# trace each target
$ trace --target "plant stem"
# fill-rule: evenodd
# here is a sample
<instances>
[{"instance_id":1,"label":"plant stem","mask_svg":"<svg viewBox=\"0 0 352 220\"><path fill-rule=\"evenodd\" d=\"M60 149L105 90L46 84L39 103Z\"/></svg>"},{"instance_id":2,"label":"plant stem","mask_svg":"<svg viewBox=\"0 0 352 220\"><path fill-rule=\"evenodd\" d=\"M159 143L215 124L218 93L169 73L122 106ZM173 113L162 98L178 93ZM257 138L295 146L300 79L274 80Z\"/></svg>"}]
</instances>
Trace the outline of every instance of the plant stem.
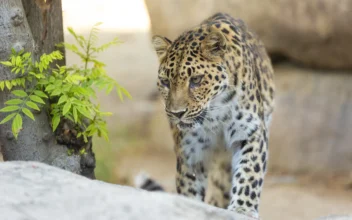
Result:
<instances>
[{"instance_id":1,"label":"plant stem","mask_svg":"<svg viewBox=\"0 0 352 220\"><path fill-rule=\"evenodd\" d=\"M90 53L91 39L92 34L93 30L91 30L89 35L88 42L86 50L85 66L84 71L84 75L86 78L87 73L86 71L88 66L88 62L90 57Z\"/></svg>"}]
</instances>

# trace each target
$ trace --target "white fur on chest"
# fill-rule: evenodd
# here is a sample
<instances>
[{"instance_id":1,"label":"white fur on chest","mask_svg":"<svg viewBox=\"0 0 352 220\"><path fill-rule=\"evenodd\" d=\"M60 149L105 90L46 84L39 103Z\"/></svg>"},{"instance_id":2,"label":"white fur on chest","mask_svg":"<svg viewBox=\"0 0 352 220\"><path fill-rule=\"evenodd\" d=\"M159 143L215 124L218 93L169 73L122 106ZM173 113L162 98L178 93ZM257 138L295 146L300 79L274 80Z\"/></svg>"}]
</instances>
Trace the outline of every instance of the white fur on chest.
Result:
<instances>
[{"instance_id":1,"label":"white fur on chest","mask_svg":"<svg viewBox=\"0 0 352 220\"><path fill-rule=\"evenodd\" d=\"M244 108L239 106L236 97L231 100L227 104L223 104L223 100L228 93L224 93L213 100L202 125L192 130L187 131L182 140L181 144L183 151L186 156L189 165L194 165L200 162L206 162L211 161L218 151L228 151L229 154L234 154L237 150L239 142L248 138L248 134L260 123L260 119L249 111ZM251 118L250 122L247 121Z\"/></svg>"}]
</instances>

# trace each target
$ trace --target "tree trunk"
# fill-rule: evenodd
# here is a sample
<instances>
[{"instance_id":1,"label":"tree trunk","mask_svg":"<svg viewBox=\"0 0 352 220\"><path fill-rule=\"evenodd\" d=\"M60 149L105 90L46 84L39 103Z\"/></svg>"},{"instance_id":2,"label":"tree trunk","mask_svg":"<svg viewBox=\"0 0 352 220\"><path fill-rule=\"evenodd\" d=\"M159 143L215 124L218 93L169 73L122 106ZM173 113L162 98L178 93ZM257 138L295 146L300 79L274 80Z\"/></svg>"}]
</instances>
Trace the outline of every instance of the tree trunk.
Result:
<instances>
[{"instance_id":1,"label":"tree trunk","mask_svg":"<svg viewBox=\"0 0 352 220\"><path fill-rule=\"evenodd\" d=\"M55 45L63 41L63 30L61 0L0 0L0 60L7 60L13 48L18 51L23 49L31 53L37 58L44 53L49 53L56 49ZM39 161L71 171L91 178L95 178L94 172L95 164L95 158L91 146L84 155L75 155L69 156L67 146L58 144L56 135L52 132L47 111L43 110L39 112L32 111L35 115L35 122L27 117L23 117L23 127L16 140L12 134L11 127L11 123L0 125L0 145L4 160L22 160ZM13 74L4 66L0 65L0 81L14 79L18 76ZM14 97L6 88L5 91L0 93L0 108L4 108L4 102ZM7 116L5 113L0 113L0 120ZM59 64L64 65L66 61L62 60Z\"/></svg>"}]
</instances>

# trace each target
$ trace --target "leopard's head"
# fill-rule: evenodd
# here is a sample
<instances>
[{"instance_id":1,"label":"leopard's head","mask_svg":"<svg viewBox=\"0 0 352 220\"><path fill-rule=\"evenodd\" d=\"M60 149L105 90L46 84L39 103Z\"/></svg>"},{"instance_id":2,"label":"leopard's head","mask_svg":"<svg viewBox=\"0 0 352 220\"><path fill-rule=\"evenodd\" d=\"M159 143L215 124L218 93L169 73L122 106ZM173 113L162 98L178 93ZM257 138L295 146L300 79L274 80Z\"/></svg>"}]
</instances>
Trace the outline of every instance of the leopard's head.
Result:
<instances>
[{"instance_id":1,"label":"leopard's head","mask_svg":"<svg viewBox=\"0 0 352 220\"><path fill-rule=\"evenodd\" d=\"M157 85L162 96L165 100L165 110L171 123L176 125L181 129L191 128L203 123L212 100L221 93L225 91L228 86L229 80L229 75L224 57L227 50L227 42L224 35L216 29L211 28L207 29L202 27L185 33L178 38L173 42L164 37L158 36L154 36L152 42L158 56L160 62Z\"/></svg>"}]
</instances>

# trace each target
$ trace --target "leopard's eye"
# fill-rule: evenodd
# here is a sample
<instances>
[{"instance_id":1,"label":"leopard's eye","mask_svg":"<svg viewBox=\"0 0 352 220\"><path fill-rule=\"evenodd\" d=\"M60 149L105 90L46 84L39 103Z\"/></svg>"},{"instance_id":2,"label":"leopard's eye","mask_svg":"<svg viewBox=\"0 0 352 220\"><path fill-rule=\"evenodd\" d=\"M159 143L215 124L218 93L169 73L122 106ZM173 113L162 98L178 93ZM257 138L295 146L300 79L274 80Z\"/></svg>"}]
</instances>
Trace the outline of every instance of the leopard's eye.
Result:
<instances>
[{"instance_id":1,"label":"leopard's eye","mask_svg":"<svg viewBox=\"0 0 352 220\"><path fill-rule=\"evenodd\" d=\"M195 76L190 79L190 87L192 88L200 85L204 76L205 75L198 75L200 76Z\"/></svg>"},{"instance_id":2,"label":"leopard's eye","mask_svg":"<svg viewBox=\"0 0 352 220\"><path fill-rule=\"evenodd\" d=\"M169 79L165 78L160 78L160 81L162 85L168 88L169 88L170 84L170 83Z\"/></svg>"}]
</instances>

